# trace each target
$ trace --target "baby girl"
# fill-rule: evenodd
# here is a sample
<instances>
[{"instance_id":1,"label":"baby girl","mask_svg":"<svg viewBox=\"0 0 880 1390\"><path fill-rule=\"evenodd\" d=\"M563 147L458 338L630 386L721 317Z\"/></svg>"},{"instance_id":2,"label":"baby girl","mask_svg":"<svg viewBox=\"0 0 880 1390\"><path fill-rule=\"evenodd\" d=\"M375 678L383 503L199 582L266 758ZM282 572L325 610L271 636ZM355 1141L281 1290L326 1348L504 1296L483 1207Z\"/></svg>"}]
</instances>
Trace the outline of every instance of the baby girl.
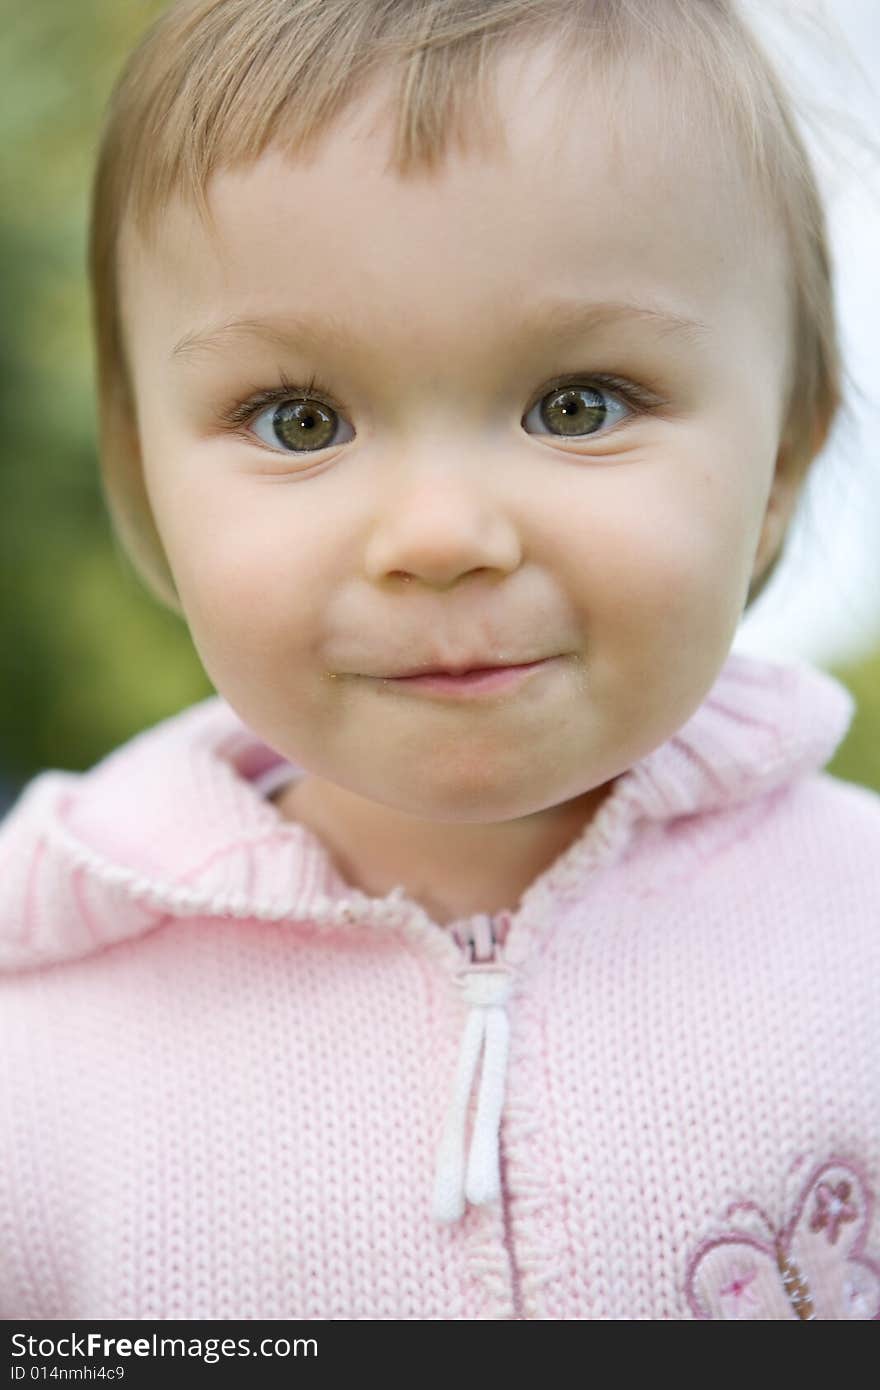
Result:
<instances>
[{"instance_id":1,"label":"baby girl","mask_svg":"<svg viewBox=\"0 0 880 1390\"><path fill-rule=\"evenodd\" d=\"M95 175L90 250L106 501L123 546L151 591L183 617L217 695L144 732L84 774L47 770L28 785L0 832L0 1211L0 1316L48 1319L509 1319L872 1318L880 1316L880 1230L870 1219L880 1176L880 797L823 772L854 713L849 694L823 671L731 652L741 617L772 574L805 483L843 399L823 205L782 82L731 0L188 0L169 7L131 56L109 103Z\"/></svg>"}]
</instances>

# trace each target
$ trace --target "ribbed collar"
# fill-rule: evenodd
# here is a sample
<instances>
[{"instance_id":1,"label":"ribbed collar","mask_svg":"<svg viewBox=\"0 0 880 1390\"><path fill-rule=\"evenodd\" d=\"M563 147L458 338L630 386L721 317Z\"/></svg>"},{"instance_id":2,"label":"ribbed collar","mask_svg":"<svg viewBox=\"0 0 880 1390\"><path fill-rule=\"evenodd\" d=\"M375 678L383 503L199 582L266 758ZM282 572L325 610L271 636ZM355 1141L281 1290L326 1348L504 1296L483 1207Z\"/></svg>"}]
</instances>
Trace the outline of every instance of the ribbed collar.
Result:
<instances>
[{"instance_id":1,"label":"ribbed collar","mask_svg":"<svg viewBox=\"0 0 880 1390\"><path fill-rule=\"evenodd\" d=\"M321 841L306 827L284 820L259 789L258 780L285 759L248 729L224 699L216 695L141 733L85 773L49 771L34 780L12 813L7 831L16 867L6 885L6 909L0 920L0 966L17 967L76 957L146 931L168 916L206 915L271 921L390 926L414 911L400 886L378 899L351 888L337 871ZM566 896L595 865L618 855L639 823L688 816L752 799L825 765L845 735L855 708L849 692L828 674L804 663L782 665L732 651L702 705L674 735L619 777L590 825L524 893L519 910L542 911Z\"/></svg>"}]
</instances>

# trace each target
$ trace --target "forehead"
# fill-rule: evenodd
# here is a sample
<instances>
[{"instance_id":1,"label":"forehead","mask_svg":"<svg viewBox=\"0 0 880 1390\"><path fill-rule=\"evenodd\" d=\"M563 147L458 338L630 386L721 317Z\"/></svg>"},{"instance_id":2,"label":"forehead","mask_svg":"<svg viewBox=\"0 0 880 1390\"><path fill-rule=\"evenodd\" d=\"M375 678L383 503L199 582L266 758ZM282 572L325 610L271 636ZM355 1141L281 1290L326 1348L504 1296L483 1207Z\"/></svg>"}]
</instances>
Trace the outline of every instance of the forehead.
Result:
<instances>
[{"instance_id":1,"label":"forehead","mask_svg":"<svg viewBox=\"0 0 880 1390\"><path fill-rule=\"evenodd\" d=\"M122 314L130 329L165 341L228 313L256 315L288 306L362 321L365 329L381 324L411 340L421 334L440 344L460 341L463 318L476 330L504 322L540 287L547 297L664 302L679 313L701 319L748 310L778 323L781 238L760 212L731 138L708 138L671 119L677 105L645 60L604 78L560 62L557 47L550 41L503 53L492 66L494 132L451 150L437 168L400 176L390 166L390 84L379 82L325 132L309 158L271 149L250 167L216 173L208 186L213 225L206 228L193 209L177 199L162 213L156 242L149 250L125 227L120 247Z\"/></svg>"}]
</instances>

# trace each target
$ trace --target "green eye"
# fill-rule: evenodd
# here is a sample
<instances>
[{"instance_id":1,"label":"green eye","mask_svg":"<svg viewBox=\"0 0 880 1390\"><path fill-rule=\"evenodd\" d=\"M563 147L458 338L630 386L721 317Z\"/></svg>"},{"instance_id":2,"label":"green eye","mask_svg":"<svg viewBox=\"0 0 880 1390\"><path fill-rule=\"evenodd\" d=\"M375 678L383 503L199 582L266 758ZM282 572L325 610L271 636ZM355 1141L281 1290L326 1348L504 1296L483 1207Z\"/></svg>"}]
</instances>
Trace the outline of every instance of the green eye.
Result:
<instances>
[{"instance_id":1,"label":"green eye","mask_svg":"<svg viewBox=\"0 0 880 1390\"><path fill-rule=\"evenodd\" d=\"M293 453L307 453L321 450L341 441L337 437L339 430L346 427L335 409L315 397L284 400L265 410L254 419L252 427L258 438L271 447ZM353 438L353 430L348 437Z\"/></svg>"},{"instance_id":2,"label":"green eye","mask_svg":"<svg viewBox=\"0 0 880 1390\"><path fill-rule=\"evenodd\" d=\"M523 422L528 427L531 417L537 414L545 432L565 437L583 437L597 433L607 423L615 424L630 412L629 407L601 387L588 384L572 384L555 388L543 396L528 413Z\"/></svg>"}]
</instances>

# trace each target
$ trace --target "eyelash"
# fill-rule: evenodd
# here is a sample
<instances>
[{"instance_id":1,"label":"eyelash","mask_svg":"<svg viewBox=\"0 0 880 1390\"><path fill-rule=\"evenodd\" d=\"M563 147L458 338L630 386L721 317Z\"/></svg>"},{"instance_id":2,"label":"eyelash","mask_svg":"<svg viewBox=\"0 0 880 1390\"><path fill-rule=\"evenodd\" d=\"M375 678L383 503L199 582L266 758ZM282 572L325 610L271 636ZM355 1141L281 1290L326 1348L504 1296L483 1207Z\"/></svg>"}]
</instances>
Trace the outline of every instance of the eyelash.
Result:
<instances>
[{"instance_id":1,"label":"eyelash","mask_svg":"<svg viewBox=\"0 0 880 1390\"><path fill-rule=\"evenodd\" d=\"M304 400L318 399L340 413L342 409L328 388L313 374L304 388L291 383L281 371L278 385L258 390L245 399L220 412L219 419L222 426L231 431L237 430L257 417L266 407L293 399ZM543 397L570 386L597 386L622 399L633 412L635 417L652 414L663 408L669 403L653 392L626 379L605 373L574 373L554 379L540 390L526 410L526 416ZM592 434L568 438L593 438ZM284 455L285 450L269 450Z\"/></svg>"},{"instance_id":2,"label":"eyelash","mask_svg":"<svg viewBox=\"0 0 880 1390\"><path fill-rule=\"evenodd\" d=\"M220 417L221 423L231 429L247 423L269 405L293 399L308 400L317 397L336 410L341 410L328 388L324 387L315 375L311 376L306 387L300 387L289 381L281 371L279 385L256 391L246 399L221 412Z\"/></svg>"}]
</instances>

